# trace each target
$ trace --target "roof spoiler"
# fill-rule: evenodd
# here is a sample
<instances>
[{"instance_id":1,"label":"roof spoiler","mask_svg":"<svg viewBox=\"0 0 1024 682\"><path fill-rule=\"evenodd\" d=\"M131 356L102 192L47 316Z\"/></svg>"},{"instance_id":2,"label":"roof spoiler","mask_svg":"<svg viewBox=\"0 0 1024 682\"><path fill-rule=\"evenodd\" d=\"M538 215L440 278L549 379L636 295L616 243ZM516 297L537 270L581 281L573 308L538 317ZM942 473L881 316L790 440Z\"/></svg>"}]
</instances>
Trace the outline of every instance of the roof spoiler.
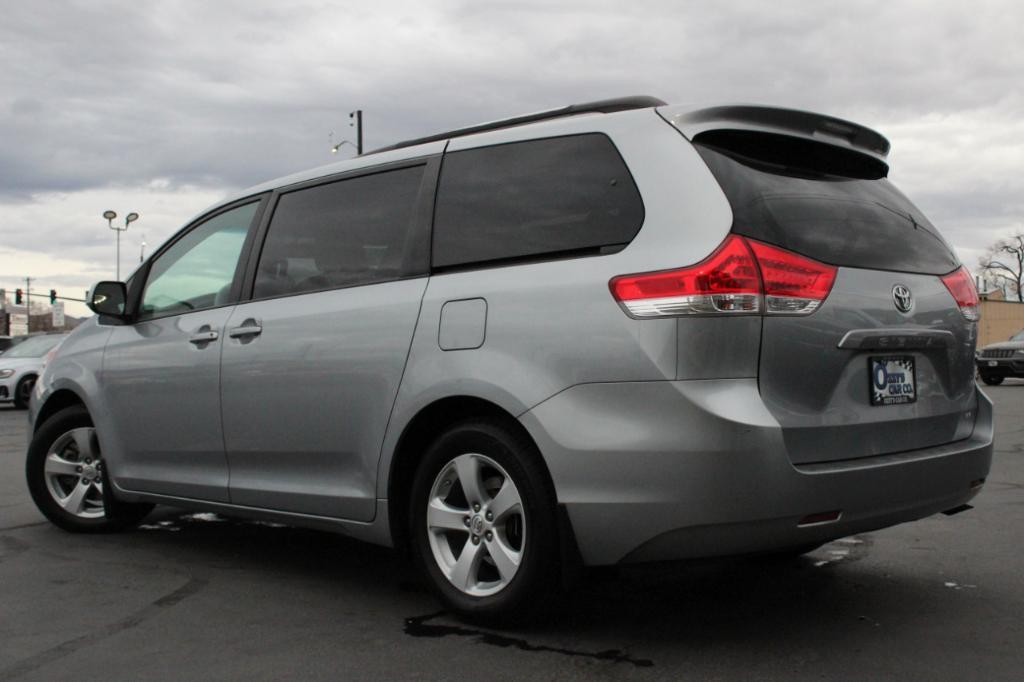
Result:
<instances>
[{"instance_id":1,"label":"roof spoiler","mask_svg":"<svg viewBox=\"0 0 1024 682\"><path fill-rule=\"evenodd\" d=\"M792 136L840 147L870 156L887 167L886 160L890 147L889 141L882 135L866 127L845 120L805 111L753 105L727 105L695 110L675 106L658 108L659 114L683 133L691 141L701 133L714 130L738 130L757 131Z\"/></svg>"}]
</instances>

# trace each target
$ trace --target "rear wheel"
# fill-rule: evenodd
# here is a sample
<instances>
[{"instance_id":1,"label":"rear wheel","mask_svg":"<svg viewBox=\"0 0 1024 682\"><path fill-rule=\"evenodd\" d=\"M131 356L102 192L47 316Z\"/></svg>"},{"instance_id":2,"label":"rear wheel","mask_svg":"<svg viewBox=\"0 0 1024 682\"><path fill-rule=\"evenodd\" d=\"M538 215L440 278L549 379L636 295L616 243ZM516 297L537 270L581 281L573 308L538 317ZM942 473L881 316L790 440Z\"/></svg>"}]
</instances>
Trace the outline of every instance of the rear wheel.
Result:
<instances>
[{"instance_id":1,"label":"rear wheel","mask_svg":"<svg viewBox=\"0 0 1024 682\"><path fill-rule=\"evenodd\" d=\"M1003 383L1005 377L1001 375L981 374L982 381L988 385L998 385Z\"/></svg>"},{"instance_id":2,"label":"rear wheel","mask_svg":"<svg viewBox=\"0 0 1024 682\"><path fill-rule=\"evenodd\" d=\"M18 409L24 409L28 407L29 402L36 380L36 376L31 375L23 378L19 381L15 389L14 398L14 406Z\"/></svg>"},{"instance_id":3,"label":"rear wheel","mask_svg":"<svg viewBox=\"0 0 1024 682\"><path fill-rule=\"evenodd\" d=\"M492 623L517 621L533 616L557 587L559 549L554 495L537 451L528 439L498 420L471 420L451 428L434 442L419 465L413 484L410 517L410 535L417 564L447 608L466 619Z\"/></svg>"},{"instance_id":4,"label":"rear wheel","mask_svg":"<svg viewBox=\"0 0 1024 682\"><path fill-rule=\"evenodd\" d=\"M135 525L152 510L153 505L117 503L116 513L110 513L105 504L105 466L94 426L85 407L68 407L53 415L37 430L30 444L26 464L27 483L33 500L41 512L54 524L68 531L83 532L111 532Z\"/></svg>"}]
</instances>

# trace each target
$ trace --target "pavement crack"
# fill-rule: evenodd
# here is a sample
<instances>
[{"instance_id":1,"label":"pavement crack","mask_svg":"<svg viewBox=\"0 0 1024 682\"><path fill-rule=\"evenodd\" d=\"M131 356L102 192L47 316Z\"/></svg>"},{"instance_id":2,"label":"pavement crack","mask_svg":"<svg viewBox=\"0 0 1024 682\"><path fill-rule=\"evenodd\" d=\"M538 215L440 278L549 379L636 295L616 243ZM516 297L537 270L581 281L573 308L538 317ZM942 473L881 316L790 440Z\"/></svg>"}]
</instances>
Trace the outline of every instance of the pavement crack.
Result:
<instances>
[{"instance_id":1,"label":"pavement crack","mask_svg":"<svg viewBox=\"0 0 1024 682\"><path fill-rule=\"evenodd\" d=\"M414 637L438 638L447 636L474 637L479 643L502 648L513 648L527 652L555 653L565 656L587 658L615 663L627 663L637 667L654 667L654 661L647 659L635 658L619 649L613 649L596 652L590 652L533 644L523 639L510 637L491 632L469 628L464 626L432 623L430 622L446 613L442 611L426 615L406 618L403 632Z\"/></svg>"},{"instance_id":2,"label":"pavement crack","mask_svg":"<svg viewBox=\"0 0 1024 682\"><path fill-rule=\"evenodd\" d=\"M200 591L209 581L193 577L180 587L160 597L138 611L120 620L97 629L89 633L66 641L8 667L0 670L0 679L8 680L24 675L103 640L135 627Z\"/></svg>"}]
</instances>

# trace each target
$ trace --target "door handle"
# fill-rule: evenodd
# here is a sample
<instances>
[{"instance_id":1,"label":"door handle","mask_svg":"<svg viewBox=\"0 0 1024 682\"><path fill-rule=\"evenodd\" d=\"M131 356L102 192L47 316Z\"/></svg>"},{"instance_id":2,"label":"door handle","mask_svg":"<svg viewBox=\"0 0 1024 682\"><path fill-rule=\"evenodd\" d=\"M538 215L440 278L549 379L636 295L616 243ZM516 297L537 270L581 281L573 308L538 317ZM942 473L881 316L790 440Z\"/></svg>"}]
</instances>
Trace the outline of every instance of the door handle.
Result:
<instances>
[{"instance_id":1,"label":"door handle","mask_svg":"<svg viewBox=\"0 0 1024 682\"><path fill-rule=\"evenodd\" d=\"M218 339L219 335L218 332L211 330L198 332L189 337L189 342L198 346L207 344Z\"/></svg>"},{"instance_id":2,"label":"door handle","mask_svg":"<svg viewBox=\"0 0 1024 682\"><path fill-rule=\"evenodd\" d=\"M262 326L255 320L250 318L244 321L241 326L230 329L228 333L230 338L239 338L257 336L261 334L262 330Z\"/></svg>"}]
</instances>

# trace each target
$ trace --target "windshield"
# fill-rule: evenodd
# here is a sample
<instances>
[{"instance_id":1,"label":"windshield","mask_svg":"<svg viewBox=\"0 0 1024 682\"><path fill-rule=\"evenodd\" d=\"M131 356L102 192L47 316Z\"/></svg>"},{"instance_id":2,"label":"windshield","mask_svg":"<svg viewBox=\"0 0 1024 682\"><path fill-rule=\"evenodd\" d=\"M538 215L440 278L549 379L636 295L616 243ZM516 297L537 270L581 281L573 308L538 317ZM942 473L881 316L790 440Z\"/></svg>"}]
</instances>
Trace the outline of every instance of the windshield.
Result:
<instances>
[{"instance_id":1,"label":"windshield","mask_svg":"<svg viewBox=\"0 0 1024 682\"><path fill-rule=\"evenodd\" d=\"M1014 335L1011 339L1013 341L1024 341L1024 330L1022 330Z\"/></svg>"},{"instance_id":2,"label":"windshield","mask_svg":"<svg viewBox=\"0 0 1024 682\"><path fill-rule=\"evenodd\" d=\"M42 357L64 339L64 335L46 335L29 338L8 350L3 353L3 359L18 358L27 358Z\"/></svg>"}]
</instances>

